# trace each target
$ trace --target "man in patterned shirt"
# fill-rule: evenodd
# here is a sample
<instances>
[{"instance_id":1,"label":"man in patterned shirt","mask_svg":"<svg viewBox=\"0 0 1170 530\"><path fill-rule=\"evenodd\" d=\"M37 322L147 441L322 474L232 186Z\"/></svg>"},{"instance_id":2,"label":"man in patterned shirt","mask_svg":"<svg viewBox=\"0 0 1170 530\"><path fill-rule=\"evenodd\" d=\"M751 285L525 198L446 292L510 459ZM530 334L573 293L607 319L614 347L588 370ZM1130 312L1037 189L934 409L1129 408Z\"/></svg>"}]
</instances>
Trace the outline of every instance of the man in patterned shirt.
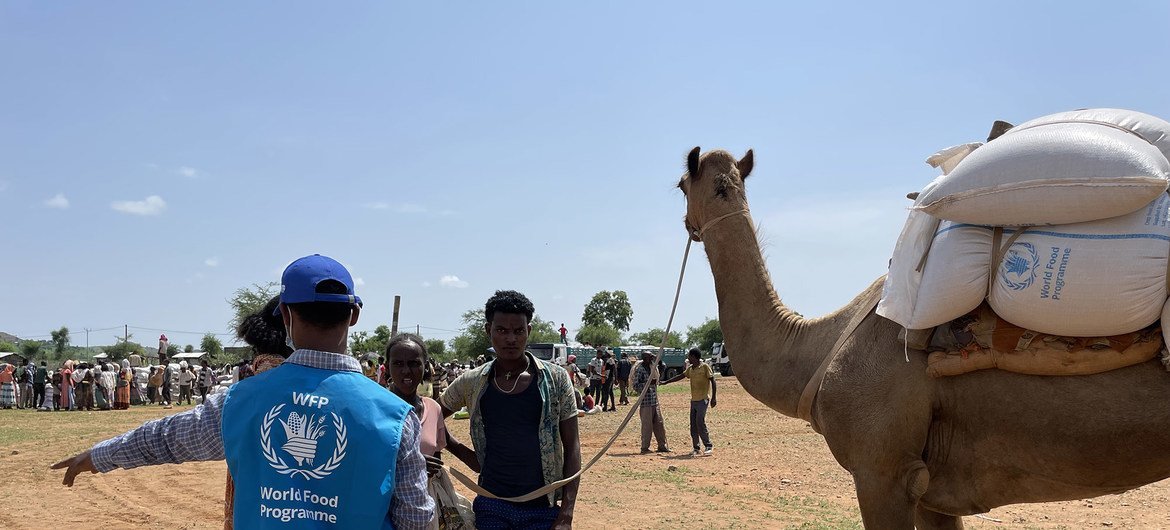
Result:
<instances>
[{"instance_id":1,"label":"man in patterned shirt","mask_svg":"<svg viewBox=\"0 0 1170 530\"><path fill-rule=\"evenodd\" d=\"M576 474L581 465L576 404L573 387L565 370L551 363L535 358L526 348L534 311L532 301L517 291L497 291L485 304L485 329L494 349L495 359L464 373L453 381L439 400L445 417L466 406L470 414L471 439L481 468L478 484L498 498L478 495L473 504L477 528L571 528L579 479L544 494L526 499L521 499L548 485Z\"/></svg>"},{"instance_id":2,"label":"man in patterned shirt","mask_svg":"<svg viewBox=\"0 0 1170 530\"><path fill-rule=\"evenodd\" d=\"M654 365L656 354L649 350L644 352L642 361L638 366L635 373L634 391L645 394L641 399L640 407L641 433L641 454L650 453L651 432L657 440L657 452L666 453L670 452L667 442L662 413L660 408L656 389L659 381L658 369Z\"/></svg>"},{"instance_id":3,"label":"man in patterned shirt","mask_svg":"<svg viewBox=\"0 0 1170 530\"><path fill-rule=\"evenodd\" d=\"M63 483L70 487L79 472L96 473L166 463L226 459L234 481L234 525L236 529L267 528L427 528L435 507L428 493L425 461L419 449L420 422L411 407L364 376L356 359L345 354L348 330L357 322L362 301L354 294L352 277L340 263L318 254L293 261L283 274L279 309L295 352L280 366L241 381L191 410L151 422L54 465L54 469L67 468Z\"/></svg>"}]
</instances>

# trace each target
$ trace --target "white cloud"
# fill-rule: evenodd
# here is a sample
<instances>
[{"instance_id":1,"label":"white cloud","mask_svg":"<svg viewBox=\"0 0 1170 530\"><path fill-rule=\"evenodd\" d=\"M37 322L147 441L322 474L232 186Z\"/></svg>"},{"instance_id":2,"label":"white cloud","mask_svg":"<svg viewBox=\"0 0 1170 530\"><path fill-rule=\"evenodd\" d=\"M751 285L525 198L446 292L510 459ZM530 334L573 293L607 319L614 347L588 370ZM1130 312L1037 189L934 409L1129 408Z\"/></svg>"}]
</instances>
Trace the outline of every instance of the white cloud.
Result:
<instances>
[{"instance_id":1,"label":"white cloud","mask_svg":"<svg viewBox=\"0 0 1170 530\"><path fill-rule=\"evenodd\" d=\"M205 265L209 267L217 267L220 263L218 258L216 257L211 257L204 260Z\"/></svg>"},{"instance_id":2,"label":"white cloud","mask_svg":"<svg viewBox=\"0 0 1170 530\"><path fill-rule=\"evenodd\" d=\"M160 214L166 207L166 202L160 197L156 195L152 195L141 201L116 201L111 204L111 208L120 212L137 215L147 216Z\"/></svg>"},{"instance_id":3,"label":"white cloud","mask_svg":"<svg viewBox=\"0 0 1170 530\"><path fill-rule=\"evenodd\" d=\"M51 208L62 209L68 209L70 205L69 201L63 194L59 193L53 197L45 201L44 200L44 205Z\"/></svg>"},{"instance_id":4,"label":"white cloud","mask_svg":"<svg viewBox=\"0 0 1170 530\"><path fill-rule=\"evenodd\" d=\"M353 279L355 286L364 286L365 284L364 279L360 277L354 277Z\"/></svg>"},{"instance_id":5,"label":"white cloud","mask_svg":"<svg viewBox=\"0 0 1170 530\"><path fill-rule=\"evenodd\" d=\"M443 287L452 288L465 288L469 286L468 282L461 280L456 275L445 275L439 280L439 284Z\"/></svg>"},{"instance_id":6,"label":"white cloud","mask_svg":"<svg viewBox=\"0 0 1170 530\"><path fill-rule=\"evenodd\" d=\"M371 203L367 203L362 206L368 209L377 209L375 210L389 209L390 205L385 202L373 202Z\"/></svg>"},{"instance_id":7,"label":"white cloud","mask_svg":"<svg viewBox=\"0 0 1170 530\"><path fill-rule=\"evenodd\" d=\"M189 178L197 178L202 174L196 169L191 167L185 166L177 168L176 172L180 175Z\"/></svg>"},{"instance_id":8,"label":"white cloud","mask_svg":"<svg viewBox=\"0 0 1170 530\"><path fill-rule=\"evenodd\" d=\"M413 204L401 204L395 208L395 211L399 213L409 214L420 213L425 213L429 210L424 206Z\"/></svg>"}]
</instances>

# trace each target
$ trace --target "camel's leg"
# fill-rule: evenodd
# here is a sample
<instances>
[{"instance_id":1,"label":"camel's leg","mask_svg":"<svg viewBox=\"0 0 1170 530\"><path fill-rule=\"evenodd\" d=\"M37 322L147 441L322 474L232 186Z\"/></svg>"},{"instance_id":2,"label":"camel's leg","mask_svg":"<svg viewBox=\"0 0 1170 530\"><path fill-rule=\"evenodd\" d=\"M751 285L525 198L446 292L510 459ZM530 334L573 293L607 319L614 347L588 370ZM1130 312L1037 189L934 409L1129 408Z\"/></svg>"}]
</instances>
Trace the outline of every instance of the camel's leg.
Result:
<instances>
[{"instance_id":1,"label":"camel's leg","mask_svg":"<svg viewBox=\"0 0 1170 530\"><path fill-rule=\"evenodd\" d=\"M855 475L858 502L865 529L884 530L914 530L916 499L910 496L901 482L893 477L873 477L865 478Z\"/></svg>"},{"instance_id":2,"label":"camel's leg","mask_svg":"<svg viewBox=\"0 0 1170 530\"><path fill-rule=\"evenodd\" d=\"M919 530L962 530L963 526L961 517L957 516L943 514L926 509L920 505L916 510L915 526Z\"/></svg>"}]
</instances>

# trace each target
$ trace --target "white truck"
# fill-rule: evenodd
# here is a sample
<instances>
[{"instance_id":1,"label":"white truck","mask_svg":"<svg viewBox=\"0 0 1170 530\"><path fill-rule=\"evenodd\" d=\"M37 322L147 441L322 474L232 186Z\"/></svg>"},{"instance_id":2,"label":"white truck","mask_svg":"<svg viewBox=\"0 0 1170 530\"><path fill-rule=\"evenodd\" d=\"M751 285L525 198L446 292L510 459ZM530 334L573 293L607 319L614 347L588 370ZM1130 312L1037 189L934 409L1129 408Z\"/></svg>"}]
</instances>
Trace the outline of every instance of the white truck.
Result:
<instances>
[{"instance_id":1,"label":"white truck","mask_svg":"<svg viewBox=\"0 0 1170 530\"><path fill-rule=\"evenodd\" d=\"M731 362L724 347L724 343L721 342L712 344L712 356L711 358L712 368L723 376L730 376L734 375Z\"/></svg>"}]
</instances>

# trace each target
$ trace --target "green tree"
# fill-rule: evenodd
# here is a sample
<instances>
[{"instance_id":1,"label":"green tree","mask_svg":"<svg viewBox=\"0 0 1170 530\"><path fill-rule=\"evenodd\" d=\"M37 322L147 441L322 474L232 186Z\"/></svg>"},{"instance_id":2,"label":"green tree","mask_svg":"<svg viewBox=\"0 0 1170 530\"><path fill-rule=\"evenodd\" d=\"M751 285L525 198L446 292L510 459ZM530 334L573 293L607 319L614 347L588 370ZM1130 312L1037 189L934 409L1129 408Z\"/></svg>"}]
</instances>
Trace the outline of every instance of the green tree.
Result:
<instances>
[{"instance_id":1,"label":"green tree","mask_svg":"<svg viewBox=\"0 0 1170 530\"><path fill-rule=\"evenodd\" d=\"M613 292L607 291L597 292L585 307L582 319L582 323L587 326L608 323L618 331L625 331L629 329L629 324L634 314L626 292L619 290Z\"/></svg>"},{"instance_id":2,"label":"green tree","mask_svg":"<svg viewBox=\"0 0 1170 530\"><path fill-rule=\"evenodd\" d=\"M613 346L620 345L621 341L621 332L608 323L600 324L588 324L582 327L577 333L575 337L578 342L589 344L595 346Z\"/></svg>"},{"instance_id":3,"label":"green tree","mask_svg":"<svg viewBox=\"0 0 1170 530\"><path fill-rule=\"evenodd\" d=\"M627 343L633 345L648 345L658 347L661 343L664 329L659 328L653 328L644 332L634 334L628 337ZM681 349L686 347L681 335L678 331L671 331L668 337L666 347L669 348L677 348Z\"/></svg>"},{"instance_id":4,"label":"green tree","mask_svg":"<svg viewBox=\"0 0 1170 530\"><path fill-rule=\"evenodd\" d=\"M31 340L26 340L21 342L20 347L20 352L25 358L32 359L40 354L42 349L43 343Z\"/></svg>"},{"instance_id":5,"label":"green tree","mask_svg":"<svg viewBox=\"0 0 1170 530\"><path fill-rule=\"evenodd\" d=\"M127 337L118 337L115 345L104 348L104 350L109 356L111 360L120 360L126 358L130 355L134 354L141 355L145 355L145 348L141 345L128 340L134 336L132 333Z\"/></svg>"},{"instance_id":6,"label":"green tree","mask_svg":"<svg viewBox=\"0 0 1170 530\"><path fill-rule=\"evenodd\" d=\"M529 335L528 343L553 343L561 341L559 331L556 326L552 322L541 319L538 315L535 315L531 323L532 329Z\"/></svg>"},{"instance_id":7,"label":"green tree","mask_svg":"<svg viewBox=\"0 0 1170 530\"><path fill-rule=\"evenodd\" d=\"M427 355L433 358L446 358L446 343L441 339L426 339L424 342L427 353Z\"/></svg>"},{"instance_id":8,"label":"green tree","mask_svg":"<svg viewBox=\"0 0 1170 530\"><path fill-rule=\"evenodd\" d=\"M181 352L180 348L177 345L168 343L167 348L166 355L169 357L177 354Z\"/></svg>"},{"instance_id":9,"label":"green tree","mask_svg":"<svg viewBox=\"0 0 1170 530\"><path fill-rule=\"evenodd\" d=\"M55 356L63 356L70 341L70 336L68 328L63 326L59 329L51 332L51 342L53 343Z\"/></svg>"},{"instance_id":10,"label":"green tree","mask_svg":"<svg viewBox=\"0 0 1170 530\"><path fill-rule=\"evenodd\" d=\"M223 355L224 351L221 341L212 333L207 333L202 337L200 349L208 353L211 361L218 362Z\"/></svg>"},{"instance_id":11,"label":"green tree","mask_svg":"<svg viewBox=\"0 0 1170 530\"><path fill-rule=\"evenodd\" d=\"M8 341L4 341L0 340L0 352L16 352L17 350L16 345Z\"/></svg>"},{"instance_id":12,"label":"green tree","mask_svg":"<svg viewBox=\"0 0 1170 530\"><path fill-rule=\"evenodd\" d=\"M697 347L706 354L710 354L712 343L723 342L723 333L717 319L708 318L703 323L698 326L688 327L687 334L687 343Z\"/></svg>"},{"instance_id":13,"label":"green tree","mask_svg":"<svg viewBox=\"0 0 1170 530\"><path fill-rule=\"evenodd\" d=\"M228 300L234 314L229 322L229 328L233 330L237 329L240 323L248 316L263 308L271 299L279 293L280 285L275 282L255 283L250 287L238 288Z\"/></svg>"},{"instance_id":14,"label":"green tree","mask_svg":"<svg viewBox=\"0 0 1170 530\"><path fill-rule=\"evenodd\" d=\"M194 346L190 344L186 345L185 344L183 351L186 353L191 353L195 351Z\"/></svg>"},{"instance_id":15,"label":"green tree","mask_svg":"<svg viewBox=\"0 0 1170 530\"><path fill-rule=\"evenodd\" d=\"M391 330L389 326L385 325L379 325L375 329L372 335L364 331L356 332L352 332L350 336L349 352L354 355L358 355L368 353L375 353L382 356L391 337Z\"/></svg>"},{"instance_id":16,"label":"green tree","mask_svg":"<svg viewBox=\"0 0 1170 530\"><path fill-rule=\"evenodd\" d=\"M486 334L485 327L486 320L483 307L466 310L461 316L463 324L463 330L459 335L452 339L450 343L458 358L473 359L481 355L485 355L487 348L491 346L490 341Z\"/></svg>"}]
</instances>

